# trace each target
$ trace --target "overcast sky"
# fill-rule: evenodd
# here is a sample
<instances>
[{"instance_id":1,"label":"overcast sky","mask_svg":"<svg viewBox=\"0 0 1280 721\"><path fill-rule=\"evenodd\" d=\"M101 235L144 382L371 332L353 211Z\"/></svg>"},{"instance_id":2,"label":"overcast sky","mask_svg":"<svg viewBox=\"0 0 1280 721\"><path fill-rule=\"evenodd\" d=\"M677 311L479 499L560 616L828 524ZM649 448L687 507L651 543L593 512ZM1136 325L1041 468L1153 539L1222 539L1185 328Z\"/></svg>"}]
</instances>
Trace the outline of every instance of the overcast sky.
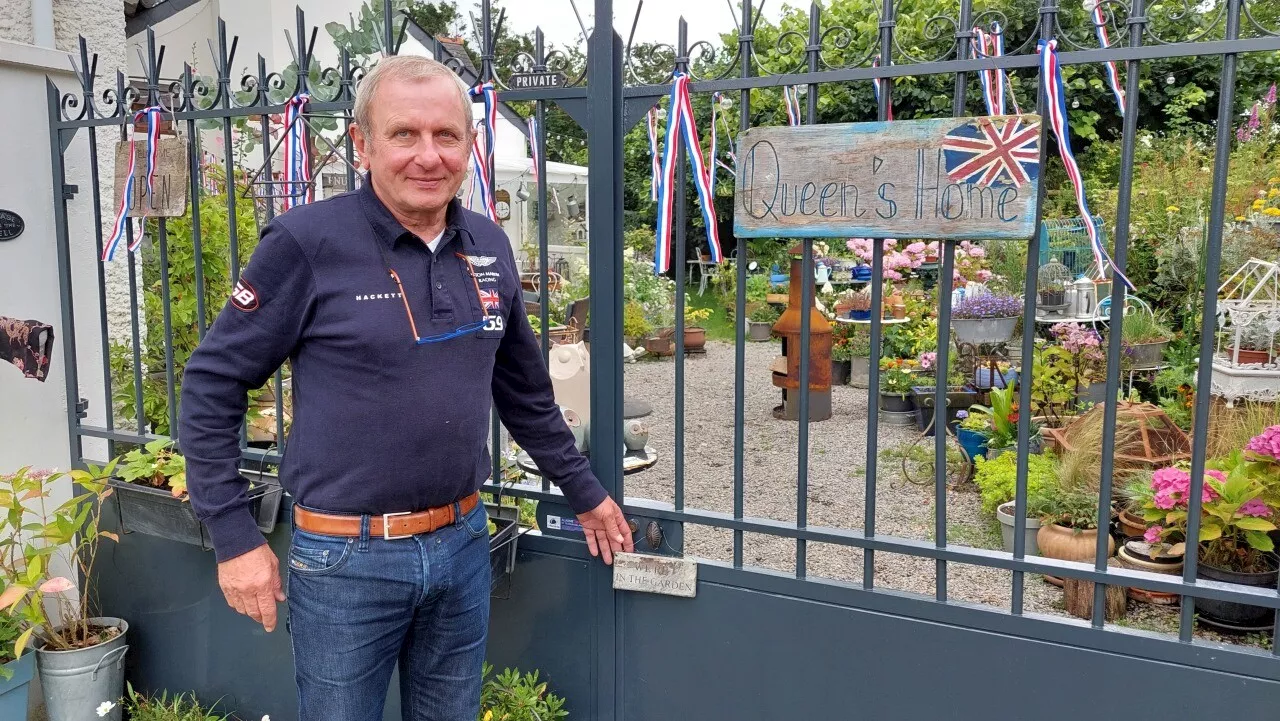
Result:
<instances>
[{"instance_id":1,"label":"overcast sky","mask_svg":"<svg viewBox=\"0 0 1280 721\"><path fill-rule=\"evenodd\" d=\"M678 19L682 13L689 25L689 42L718 40L718 34L735 30L734 18L726 0L643 0L643 7L635 34L635 42L661 42L675 45ZM540 25L549 41L557 45L571 44L580 39L581 31L569 0L512 0L506 3L506 21L516 33L530 32ZM631 29L639 0L614 0L614 27L625 42ZM575 0L588 32L594 26L594 0ZM765 4L765 16L775 22L783 10L784 0L771 0ZM733 0L736 12L740 13L737 0ZM459 2L459 10L468 6L465 2Z\"/></svg>"}]
</instances>

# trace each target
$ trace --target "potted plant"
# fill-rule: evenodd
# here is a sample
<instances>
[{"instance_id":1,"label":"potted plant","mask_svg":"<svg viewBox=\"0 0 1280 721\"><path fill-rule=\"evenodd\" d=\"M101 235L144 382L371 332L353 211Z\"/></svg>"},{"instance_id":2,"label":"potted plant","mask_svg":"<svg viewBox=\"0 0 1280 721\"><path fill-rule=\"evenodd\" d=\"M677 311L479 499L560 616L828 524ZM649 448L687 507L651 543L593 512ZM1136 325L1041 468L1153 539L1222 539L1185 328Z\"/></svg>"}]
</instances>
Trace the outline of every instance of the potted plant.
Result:
<instances>
[{"instance_id":1,"label":"potted plant","mask_svg":"<svg viewBox=\"0 0 1280 721\"><path fill-rule=\"evenodd\" d=\"M636 301L630 300L624 305L623 324L623 334L625 342L633 348L639 345L652 332L652 327L645 315L643 306Z\"/></svg>"},{"instance_id":2,"label":"potted plant","mask_svg":"<svg viewBox=\"0 0 1280 721\"><path fill-rule=\"evenodd\" d=\"M1165 350L1173 336L1173 332L1154 315L1143 312L1136 312L1124 317L1122 327L1122 340L1127 358L1136 369L1157 367L1162 363Z\"/></svg>"},{"instance_id":3,"label":"potted plant","mask_svg":"<svg viewBox=\"0 0 1280 721\"><path fill-rule=\"evenodd\" d=\"M917 380L922 385L913 385L912 390L918 428L931 437L934 432L933 422L934 416L935 385L922 384L929 380L928 373L936 373L936 352L928 351L920 354L916 362L923 373ZM948 384L945 394L945 402L948 409L946 423L950 425L958 421L962 414L968 415L966 409L977 401L977 392L965 383L964 373L957 367L953 353L949 363L951 369L947 379Z\"/></svg>"},{"instance_id":4,"label":"potted plant","mask_svg":"<svg viewBox=\"0 0 1280 721\"><path fill-rule=\"evenodd\" d=\"M997 458L989 459L978 457L975 461L976 468L974 481L979 490L984 511L997 517L1001 527L1004 550L1013 553L1015 525L1014 519L1017 473L1017 459L1015 454L1005 454ZM1034 510L1042 505L1040 498L1045 488L1053 484L1056 478L1056 462L1050 455L1034 455L1029 457L1026 483L1027 493L1027 517L1025 526L1024 547L1026 555L1038 555L1037 536L1041 523Z\"/></svg>"},{"instance_id":5,"label":"potted plant","mask_svg":"<svg viewBox=\"0 0 1280 721\"><path fill-rule=\"evenodd\" d=\"M686 304L684 311L685 326L684 331L684 347L686 351L698 351L704 349L706 341L706 329L696 324L708 319L711 315L711 310L706 308L693 308Z\"/></svg>"},{"instance_id":6,"label":"potted plant","mask_svg":"<svg viewBox=\"0 0 1280 721\"><path fill-rule=\"evenodd\" d=\"M986 456L993 459L1006 451L1013 449L1017 441L1019 414L1014 387L992 388L989 394L991 406L975 404L969 408L969 419L978 418L984 422L987 428ZM1031 426L1028 449L1033 453L1039 453L1042 447L1039 424L1033 422Z\"/></svg>"},{"instance_id":7,"label":"potted plant","mask_svg":"<svg viewBox=\"0 0 1280 721\"><path fill-rule=\"evenodd\" d=\"M120 721L119 707L99 715L96 710L101 702L122 697L128 624L120 618L94 616L93 570L101 538L117 539L112 533L98 530L104 501L113 491L106 483L115 465L114 461L102 468L92 466L68 474L36 472L27 467L0 479L0 572L6 586L0 597L0 609L19 620L24 629L14 643L12 656L20 660L28 649L34 649L49 721L80 721L99 717ZM66 476L81 492L62 504L52 508L52 485ZM79 589L71 579L50 574L61 563L74 570L82 585Z\"/></svg>"},{"instance_id":8,"label":"potted plant","mask_svg":"<svg viewBox=\"0 0 1280 721\"><path fill-rule=\"evenodd\" d=\"M1249 364L1270 364L1274 358L1274 334L1267 330L1262 321L1256 321L1247 325L1239 331L1238 339L1234 338L1226 350L1227 357L1231 362L1242 365Z\"/></svg>"},{"instance_id":9,"label":"potted plant","mask_svg":"<svg viewBox=\"0 0 1280 721\"><path fill-rule=\"evenodd\" d=\"M880 366L880 407L882 411L893 413L913 412L912 389L914 382L914 375L909 371L910 366L903 359L891 358L881 359Z\"/></svg>"},{"instance_id":10,"label":"potted plant","mask_svg":"<svg viewBox=\"0 0 1280 721\"><path fill-rule=\"evenodd\" d=\"M1022 312L1022 299L1012 295L986 293L964 297L953 309L951 326L959 343L983 344L1002 343L1012 337Z\"/></svg>"},{"instance_id":11,"label":"potted plant","mask_svg":"<svg viewBox=\"0 0 1280 721\"><path fill-rule=\"evenodd\" d=\"M1273 589L1278 581L1274 542L1269 533L1277 530L1273 520L1280 507L1280 426L1271 426L1229 457L1208 463L1203 481L1198 553L1197 578ZM1148 529L1149 539L1175 541L1174 554L1185 548L1190 475L1182 468L1166 467L1153 472L1147 493L1142 498L1145 521L1157 524ZM1196 599L1196 608L1202 618L1210 622L1238 629L1271 626L1272 609L1234 602L1211 599Z\"/></svg>"},{"instance_id":12,"label":"potted plant","mask_svg":"<svg viewBox=\"0 0 1280 721\"><path fill-rule=\"evenodd\" d=\"M1105 399L1106 353L1101 344L1102 337L1095 329L1076 323L1060 323L1051 327L1050 333L1060 348L1057 360L1065 370L1068 386L1074 390L1076 403L1102 403Z\"/></svg>"},{"instance_id":13,"label":"potted plant","mask_svg":"<svg viewBox=\"0 0 1280 721\"><path fill-rule=\"evenodd\" d=\"M960 410L956 433L959 443L972 460L985 458L987 444L990 437L990 421L988 417Z\"/></svg>"},{"instance_id":14,"label":"potted plant","mask_svg":"<svg viewBox=\"0 0 1280 721\"><path fill-rule=\"evenodd\" d=\"M763 342L771 341L773 324L777 321L779 314L773 307L767 304L763 304L750 312L748 324L748 337L750 341Z\"/></svg>"},{"instance_id":15,"label":"potted plant","mask_svg":"<svg viewBox=\"0 0 1280 721\"><path fill-rule=\"evenodd\" d=\"M29 684L33 677L34 657L31 653L18 658L15 652L15 645L25 632L19 618L0 612L0 718L11 719L25 719L27 713ZM0 598L7 587L4 581L0 581Z\"/></svg>"},{"instance_id":16,"label":"potted plant","mask_svg":"<svg viewBox=\"0 0 1280 721\"><path fill-rule=\"evenodd\" d=\"M831 385L845 385L849 383L851 370L852 352L852 342L847 337L833 342L831 353Z\"/></svg>"},{"instance_id":17,"label":"potted plant","mask_svg":"<svg viewBox=\"0 0 1280 721\"><path fill-rule=\"evenodd\" d=\"M849 301L849 318L856 320L870 320L871 315L872 299L869 292L858 291L850 294Z\"/></svg>"},{"instance_id":18,"label":"potted plant","mask_svg":"<svg viewBox=\"0 0 1280 721\"><path fill-rule=\"evenodd\" d=\"M905 300L901 293L895 288L890 296L885 299L885 310L889 312L891 317L895 319L905 319L906 315L906 307Z\"/></svg>"},{"instance_id":19,"label":"potted plant","mask_svg":"<svg viewBox=\"0 0 1280 721\"><path fill-rule=\"evenodd\" d=\"M1071 561L1092 561L1095 557L1098 540L1098 494L1087 489L1064 487L1059 477L1054 482L1047 484L1036 497L1033 510L1041 520L1041 526L1037 533L1037 544L1040 556ZM1108 556L1115 553L1115 540L1108 535ZM1062 585L1061 579L1050 576L1045 578L1055 585Z\"/></svg>"}]
</instances>

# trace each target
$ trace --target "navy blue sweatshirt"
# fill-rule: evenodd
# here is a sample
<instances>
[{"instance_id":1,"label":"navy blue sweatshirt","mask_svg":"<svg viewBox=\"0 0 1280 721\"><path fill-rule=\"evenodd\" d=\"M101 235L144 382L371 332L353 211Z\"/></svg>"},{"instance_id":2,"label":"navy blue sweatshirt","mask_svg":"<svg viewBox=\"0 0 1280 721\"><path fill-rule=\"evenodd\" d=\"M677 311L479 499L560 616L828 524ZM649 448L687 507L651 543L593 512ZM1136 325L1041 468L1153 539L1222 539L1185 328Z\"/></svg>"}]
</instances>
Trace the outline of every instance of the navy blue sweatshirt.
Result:
<instances>
[{"instance_id":1,"label":"navy blue sweatshirt","mask_svg":"<svg viewBox=\"0 0 1280 721\"><path fill-rule=\"evenodd\" d=\"M496 224L453 201L447 212L447 227L434 252L393 217L366 180L359 190L289 210L268 224L232 296L185 367L178 438L187 462L188 489L194 510L207 527L219 562L238 556L265 543L247 506L248 481L239 473L239 438L249 390L262 387L287 358L292 368L293 420L280 470L283 487L303 506L328 512L381 514L443 506L470 494L491 476L492 464L488 449L491 404L512 436L559 487L576 513L594 509L607 495L580 453L555 403L550 378L524 308L517 267L507 237ZM416 344L404 303L407 298L420 337L438 336L482 320L487 305L495 316L479 331L436 343ZM394 268L403 285L404 299L386 267Z\"/></svg>"}]
</instances>

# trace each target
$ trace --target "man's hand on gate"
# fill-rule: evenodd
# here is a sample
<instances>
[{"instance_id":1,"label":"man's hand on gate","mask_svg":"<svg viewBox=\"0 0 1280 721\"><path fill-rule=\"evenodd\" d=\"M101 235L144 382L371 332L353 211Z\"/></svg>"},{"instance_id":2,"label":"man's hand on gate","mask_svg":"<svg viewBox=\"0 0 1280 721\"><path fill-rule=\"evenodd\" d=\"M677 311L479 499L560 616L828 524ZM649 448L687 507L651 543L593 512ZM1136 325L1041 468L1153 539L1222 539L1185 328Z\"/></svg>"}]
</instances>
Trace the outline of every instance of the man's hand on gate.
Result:
<instances>
[{"instance_id":1,"label":"man's hand on gate","mask_svg":"<svg viewBox=\"0 0 1280 721\"><path fill-rule=\"evenodd\" d=\"M286 601L280 578L277 558L269 546L264 544L247 553L218 564L218 582L229 605L238 612L249 616L261 624L267 632L273 631L277 622L276 603Z\"/></svg>"},{"instance_id":2,"label":"man's hand on gate","mask_svg":"<svg viewBox=\"0 0 1280 721\"><path fill-rule=\"evenodd\" d=\"M590 553L594 556L603 555L604 562L608 565L612 564L613 554L621 551L634 552L634 545L629 527L621 509L609 496L591 511L576 516L582 525Z\"/></svg>"}]
</instances>

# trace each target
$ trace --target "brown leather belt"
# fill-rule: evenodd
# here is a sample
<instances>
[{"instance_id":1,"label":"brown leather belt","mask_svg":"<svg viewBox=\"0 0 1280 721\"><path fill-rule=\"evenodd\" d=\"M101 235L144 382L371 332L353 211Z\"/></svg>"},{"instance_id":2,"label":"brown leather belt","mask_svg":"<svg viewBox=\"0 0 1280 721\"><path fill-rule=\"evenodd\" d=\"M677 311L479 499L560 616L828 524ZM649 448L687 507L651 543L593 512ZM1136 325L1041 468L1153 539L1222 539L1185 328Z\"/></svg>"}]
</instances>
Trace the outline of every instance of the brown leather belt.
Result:
<instances>
[{"instance_id":1,"label":"brown leather belt","mask_svg":"<svg viewBox=\"0 0 1280 721\"><path fill-rule=\"evenodd\" d=\"M431 532L454 523L456 519L454 504L428 509L422 511L389 513L370 516L369 533L371 537L380 537L390 540ZM295 504L294 509L294 526L306 532L332 536L359 537L361 533L361 515L331 514L310 510ZM457 503L463 516L467 514L479 503L479 492L474 492Z\"/></svg>"}]
</instances>

